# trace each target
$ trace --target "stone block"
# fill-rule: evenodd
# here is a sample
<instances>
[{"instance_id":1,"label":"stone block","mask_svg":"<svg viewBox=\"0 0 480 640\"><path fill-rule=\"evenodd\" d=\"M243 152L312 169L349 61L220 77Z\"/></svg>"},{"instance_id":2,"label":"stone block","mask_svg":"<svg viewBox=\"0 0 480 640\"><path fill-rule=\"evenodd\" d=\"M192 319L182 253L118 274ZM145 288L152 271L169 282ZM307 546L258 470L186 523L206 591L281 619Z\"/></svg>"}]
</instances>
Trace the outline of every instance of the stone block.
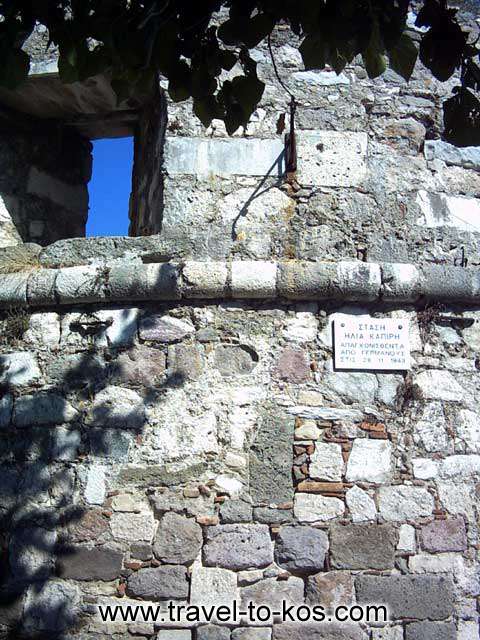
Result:
<instances>
[{"instance_id":1,"label":"stone block","mask_svg":"<svg viewBox=\"0 0 480 640\"><path fill-rule=\"evenodd\" d=\"M455 431L459 439L460 439L466 444L466 453L480 453L480 416L476 413L472 411L463 409L458 412Z\"/></svg>"},{"instance_id":2,"label":"stone block","mask_svg":"<svg viewBox=\"0 0 480 640\"><path fill-rule=\"evenodd\" d=\"M450 372L442 370L432 370L421 371L414 379L414 383L417 388L425 400L462 401L464 395L464 391L459 384L454 378Z\"/></svg>"},{"instance_id":3,"label":"stone block","mask_svg":"<svg viewBox=\"0 0 480 640\"><path fill-rule=\"evenodd\" d=\"M310 342L316 339L318 332L318 321L315 315L315 313L306 311L297 311L295 317L287 319L283 332L283 336L289 341L302 343L306 342Z\"/></svg>"},{"instance_id":4,"label":"stone block","mask_svg":"<svg viewBox=\"0 0 480 640\"><path fill-rule=\"evenodd\" d=\"M415 265L399 263L384 263L381 265L382 283L382 299L388 302L397 302L400 300L407 302L414 302L420 297L420 279L421 275L419 270Z\"/></svg>"},{"instance_id":5,"label":"stone block","mask_svg":"<svg viewBox=\"0 0 480 640\"><path fill-rule=\"evenodd\" d=\"M33 353L27 352L15 352L1 355L0 356L0 386L7 387L17 387L26 386L40 378L41 374L36 357Z\"/></svg>"},{"instance_id":6,"label":"stone block","mask_svg":"<svg viewBox=\"0 0 480 640\"><path fill-rule=\"evenodd\" d=\"M365 640L365 634L359 625L347 623L340 624L327 622L320 624L313 625L305 624L275 624L273 627L273 640Z\"/></svg>"},{"instance_id":7,"label":"stone block","mask_svg":"<svg viewBox=\"0 0 480 640\"><path fill-rule=\"evenodd\" d=\"M68 528L68 542L97 542L108 532L108 520L103 514L102 509L86 509L79 518L69 523Z\"/></svg>"},{"instance_id":8,"label":"stone block","mask_svg":"<svg viewBox=\"0 0 480 640\"><path fill-rule=\"evenodd\" d=\"M480 170L480 150L476 146L464 147L459 147L440 140L425 140L424 153L425 157L428 161L439 160L443 161L447 166L458 166L467 169L471 169Z\"/></svg>"},{"instance_id":9,"label":"stone block","mask_svg":"<svg viewBox=\"0 0 480 640\"><path fill-rule=\"evenodd\" d=\"M375 521L377 516L377 509L374 501L368 494L368 493L357 486L355 486L347 490L345 495L346 503L353 521L355 523Z\"/></svg>"},{"instance_id":10,"label":"stone block","mask_svg":"<svg viewBox=\"0 0 480 640\"><path fill-rule=\"evenodd\" d=\"M362 422L364 415L362 411L358 409L351 409L341 408L299 405L297 406L287 408L287 412L298 417L315 420L322 420L336 422L350 421L355 422Z\"/></svg>"},{"instance_id":11,"label":"stone block","mask_svg":"<svg viewBox=\"0 0 480 640\"><path fill-rule=\"evenodd\" d=\"M386 487L380 487L378 496L379 515L388 521L398 521L415 520L418 518L431 516L434 508L434 500L432 495L425 488L412 486L400 485Z\"/></svg>"},{"instance_id":12,"label":"stone block","mask_svg":"<svg viewBox=\"0 0 480 640\"><path fill-rule=\"evenodd\" d=\"M221 525L207 528L205 535L205 544L203 548L203 558L205 566L214 566L234 570L244 570L254 568L263 568L273 563L273 547L268 526L264 525L240 525Z\"/></svg>"},{"instance_id":13,"label":"stone block","mask_svg":"<svg viewBox=\"0 0 480 640\"><path fill-rule=\"evenodd\" d=\"M277 286L279 295L288 299L311 300L318 300L339 299L353 301L374 301L379 298L381 286L381 274L379 265L361 262L337 262L339 263L290 261L279 264Z\"/></svg>"},{"instance_id":14,"label":"stone block","mask_svg":"<svg viewBox=\"0 0 480 640\"><path fill-rule=\"evenodd\" d=\"M136 598L155 601L164 600L184 600L188 598L189 594L189 584L187 580L187 571L185 567L177 565L173 566L165 565L160 567L141 569L130 576L127 582L127 595Z\"/></svg>"},{"instance_id":15,"label":"stone block","mask_svg":"<svg viewBox=\"0 0 480 640\"><path fill-rule=\"evenodd\" d=\"M311 606L319 604L328 610L332 611L338 606L350 606L355 604L355 593L352 573L345 571L330 571L325 573L321 573L308 577L306 585L306 603Z\"/></svg>"},{"instance_id":16,"label":"stone block","mask_svg":"<svg viewBox=\"0 0 480 640\"><path fill-rule=\"evenodd\" d=\"M416 536L415 529L413 526L406 524L400 526L399 533L399 538L397 546L397 550L401 552L410 554L415 553L416 549Z\"/></svg>"},{"instance_id":17,"label":"stone block","mask_svg":"<svg viewBox=\"0 0 480 640\"><path fill-rule=\"evenodd\" d=\"M420 280L421 295L426 299L440 302L445 301L449 302L456 301L462 301L467 302L476 301L478 292L477 273L475 269L439 264L422 264L419 267L421 273Z\"/></svg>"},{"instance_id":18,"label":"stone block","mask_svg":"<svg viewBox=\"0 0 480 640\"><path fill-rule=\"evenodd\" d=\"M5 394L0 399L0 428L4 428L9 426L12 418L13 404L13 397L9 394Z\"/></svg>"},{"instance_id":19,"label":"stone block","mask_svg":"<svg viewBox=\"0 0 480 640\"><path fill-rule=\"evenodd\" d=\"M340 445L335 443L330 443L320 442L315 445L315 451L310 458L309 474L312 479L330 481L341 481L344 467L344 462Z\"/></svg>"},{"instance_id":20,"label":"stone block","mask_svg":"<svg viewBox=\"0 0 480 640\"><path fill-rule=\"evenodd\" d=\"M393 471L392 464L392 446L390 442L385 440L363 439L354 439L353 446L347 463L346 480L350 482L362 481L376 483L383 483L387 482L391 479Z\"/></svg>"},{"instance_id":21,"label":"stone block","mask_svg":"<svg viewBox=\"0 0 480 640\"><path fill-rule=\"evenodd\" d=\"M242 628L233 629L231 636L232 640L271 640L272 631L270 627L244 627Z\"/></svg>"},{"instance_id":22,"label":"stone block","mask_svg":"<svg viewBox=\"0 0 480 640\"><path fill-rule=\"evenodd\" d=\"M312 71L297 71L292 73L293 79L297 82L310 84L315 86L324 87L337 86L341 85L346 86L350 85L350 81L346 74L342 73L338 74L333 71L319 71L316 70Z\"/></svg>"},{"instance_id":23,"label":"stone block","mask_svg":"<svg viewBox=\"0 0 480 640\"><path fill-rule=\"evenodd\" d=\"M95 314L99 321L105 323L106 327L103 334L107 339L109 347L121 347L130 346L134 343L138 329L138 319L140 311L138 308L132 308L110 309L100 309Z\"/></svg>"},{"instance_id":24,"label":"stone block","mask_svg":"<svg viewBox=\"0 0 480 640\"><path fill-rule=\"evenodd\" d=\"M228 270L226 262L201 262L187 261L182 269L183 283L182 293L184 298L202 298L206 299L215 298L221 298L225 295L227 286Z\"/></svg>"},{"instance_id":25,"label":"stone block","mask_svg":"<svg viewBox=\"0 0 480 640\"><path fill-rule=\"evenodd\" d=\"M299 522L313 523L326 521L334 519L343 515L345 511L345 505L343 501L334 497L326 497L319 495L299 493L295 495L294 506L294 513Z\"/></svg>"},{"instance_id":26,"label":"stone block","mask_svg":"<svg viewBox=\"0 0 480 640\"><path fill-rule=\"evenodd\" d=\"M252 522L253 516L253 511L251 503L241 500L228 500L221 505L219 515L222 524L228 524L247 523Z\"/></svg>"},{"instance_id":27,"label":"stone block","mask_svg":"<svg viewBox=\"0 0 480 640\"><path fill-rule=\"evenodd\" d=\"M265 406L265 413L257 428L256 441L251 445L249 460L250 484L250 493L255 503L273 503L278 504L291 501L294 493L291 471L292 461L292 448L294 429L294 419L277 408Z\"/></svg>"},{"instance_id":28,"label":"stone block","mask_svg":"<svg viewBox=\"0 0 480 640\"><path fill-rule=\"evenodd\" d=\"M113 364L112 373L113 379L121 383L140 385L146 387L157 384L161 380L165 373L166 365L166 357L164 352L159 349L152 348L142 345L137 346L120 354Z\"/></svg>"},{"instance_id":29,"label":"stone block","mask_svg":"<svg viewBox=\"0 0 480 640\"><path fill-rule=\"evenodd\" d=\"M86 474L86 483L84 493L85 500L90 504L102 505L104 503L106 496L106 467L99 465L92 465L88 470Z\"/></svg>"},{"instance_id":30,"label":"stone block","mask_svg":"<svg viewBox=\"0 0 480 640\"><path fill-rule=\"evenodd\" d=\"M276 297L276 285L277 263L273 262L259 261L233 261L231 267L231 290L233 298L257 298L264 299Z\"/></svg>"},{"instance_id":31,"label":"stone block","mask_svg":"<svg viewBox=\"0 0 480 640\"><path fill-rule=\"evenodd\" d=\"M78 430L72 430L61 427L53 430L52 433L52 448L51 455L53 460L62 461L74 461L77 459L81 445L81 432Z\"/></svg>"},{"instance_id":32,"label":"stone block","mask_svg":"<svg viewBox=\"0 0 480 640\"><path fill-rule=\"evenodd\" d=\"M49 348L54 349L59 346L61 336L60 327L60 317L57 313L51 312L49 313L34 313L30 315L28 329L23 336L23 340L28 344L40 349Z\"/></svg>"},{"instance_id":33,"label":"stone block","mask_svg":"<svg viewBox=\"0 0 480 640\"><path fill-rule=\"evenodd\" d=\"M443 520L436 520L426 525L422 526L420 534L420 541L423 549L431 553L460 551L465 551L467 547L467 539L464 519L460 517Z\"/></svg>"},{"instance_id":34,"label":"stone block","mask_svg":"<svg viewBox=\"0 0 480 640\"><path fill-rule=\"evenodd\" d=\"M282 568L294 574L304 574L315 573L324 569L325 558L329 547L328 537L325 532L308 526L290 526L282 528L276 539L275 552L275 562Z\"/></svg>"},{"instance_id":35,"label":"stone block","mask_svg":"<svg viewBox=\"0 0 480 640\"><path fill-rule=\"evenodd\" d=\"M302 186L312 185L319 186L344 187L353 187L360 186L364 181L367 175L366 161L368 138L366 133L323 131L307 132L303 131L298 134L297 148L298 158L298 166L297 179Z\"/></svg>"},{"instance_id":36,"label":"stone block","mask_svg":"<svg viewBox=\"0 0 480 640\"><path fill-rule=\"evenodd\" d=\"M105 296L106 275L97 267L93 265L84 265L59 269L55 282L55 292L60 304L76 304L84 302L94 302L102 300Z\"/></svg>"},{"instance_id":37,"label":"stone block","mask_svg":"<svg viewBox=\"0 0 480 640\"><path fill-rule=\"evenodd\" d=\"M90 448L90 455L93 457L111 459L116 461L127 462L129 452L134 440L134 433L131 431L121 431L117 429L111 429L91 428L88 432L88 436Z\"/></svg>"},{"instance_id":38,"label":"stone block","mask_svg":"<svg viewBox=\"0 0 480 640\"><path fill-rule=\"evenodd\" d=\"M30 306L53 305L57 304L55 288L55 284L59 270L53 269L47 269L43 268L41 269L33 270L28 277L27 290L27 298Z\"/></svg>"},{"instance_id":39,"label":"stone block","mask_svg":"<svg viewBox=\"0 0 480 640\"><path fill-rule=\"evenodd\" d=\"M276 509L264 507L259 507L254 509L253 517L255 522L271 525L279 525L288 523L293 520L293 513L292 509Z\"/></svg>"},{"instance_id":40,"label":"stone block","mask_svg":"<svg viewBox=\"0 0 480 640\"><path fill-rule=\"evenodd\" d=\"M110 519L110 526L112 534L115 539L133 541L144 541L151 542L155 529L155 521L152 513L148 511L143 511L139 513L127 513L117 512L112 515Z\"/></svg>"},{"instance_id":41,"label":"stone block","mask_svg":"<svg viewBox=\"0 0 480 640\"><path fill-rule=\"evenodd\" d=\"M295 604L299 605L304 603L304 583L302 579L298 577L291 577L287 580L278 580L275 578L269 578L259 581L254 584L240 589L241 605L247 607L249 602L253 602L257 605L267 605L273 610L281 610L282 601L286 601L289 604Z\"/></svg>"},{"instance_id":42,"label":"stone block","mask_svg":"<svg viewBox=\"0 0 480 640\"><path fill-rule=\"evenodd\" d=\"M217 606L225 605L232 606L233 602L238 599L237 576L234 572L225 569L217 568L208 568L195 564L193 567L191 575L191 588L190 603L194 605Z\"/></svg>"},{"instance_id":43,"label":"stone block","mask_svg":"<svg viewBox=\"0 0 480 640\"><path fill-rule=\"evenodd\" d=\"M415 478L425 480L436 478L438 474L438 470L439 464L437 460L426 458L416 458L412 460L413 474Z\"/></svg>"},{"instance_id":44,"label":"stone block","mask_svg":"<svg viewBox=\"0 0 480 640\"><path fill-rule=\"evenodd\" d=\"M48 581L42 584L33 584L28 589L23 617L25 631L29 632L31 637L41 633L53 636L62 634L73 627L80 612L81 598L81 593L78 587L62 581Z\"/></svg>"},{"instance_id":45,"label":"stone block","mask_svg":"<svg viewBox=\"0 0 480 640\"><path fill-rule=\"evenodd\" d=\"M0 308L8 309L21 307L25 307L27 304L27 286L29 275L29 273L2 273L2 288L0 298Z\"/></svg>"},{"instance_id":46,"label":"stone block","mask_svg":"<svg viewBox=\"0 0 480 640\"><path fill-rule=\"evenodd\" d=\"M153 314L143 316L140 321L139 334L141 339L147 341L164 343L168 344L178 342L192 335L195 331L193 324L188 320L165 315Z\"/></svg>"},{"instance_id":47,"label":"stone block","mask_svg":"<svg viewBox=\"0 0 480 640\"><path fill-rule=\"evenodd\" d=\"M196 640L230 640L230 629L226 627L223 627L215 625L206 625L197 628L196 633Z\"/></svg>"},{"instance_id":48,"label":"stone block","mask_svg":"<svg viewBox=\"0 0 480 640\"><path fill-rule=\"evenodd\" d=\"M201 527L193 519L174 513L168 512L161 519L157 531L153 549L155 556L162 562L168 564L189 564L195 560L201 550L203 539Z\"/></svg>"},{"instance_id":49,"label":"stone block","mask_svg":"<svg viewBox=\"0 0 480 640\"><path fill-rule=\"evenodd\" d=\"M330 528L330 558L333 567L337 569L348 569L352 570L369 569L384 570L393 569L395 551L398 540L398 531L390 525L362 524L354 524L352 525L335 525Z\"/></svg>"},{"instance_id":50,"label":"stone block","mask_svg":"<svg viewBox=\"0 0 480 640\"><path fill-rule=\"evenodd\" d=\"M75 546L60 550L57 554L57 566L59 573L58 575L64 579L69 579L83 581L92 581L96 580L107 581L111 581L117 579L120 575L122 568L123 555L120 551L102 546L92 548L79 546Z\"/></svg>"},{"instance_id":51,"label":"stone block","mask_svg":"<svg viewBox=\"0 0 480 640\"><path fill-rule=\"evenodd\" d=\"M258 356L251 348L244 345L220 345L215 349L214 362L214 367L220 372L222 376L226 377L234 375L246 375L252 372L256 366L258 361Z\"/></svg>"},{"instance_id":52,"label":"stone block","mask_svg":"<svg viewBox=\"0 0 480 640\"><path fill-rule=\"evenodd\" d=\"M85 423L91 426L96 426L104 428L133 429L141 429L144 425L146 420L145 413L145 405L141 396L136 392L130 389L111 385L99 392L95 397L92 405L85 419Z\"/></svg>"},{"instance_id":53,"label":"stone block","mask_svg":"<svg viewBox=\"0 0 480 640\"><path fill-rule=\"evenodd\" d=\"M189 629L161 629L158 633L157 640L192 640L192 631Z\"/></svg>"},{"instance_id":54,"label":"stone block","mask_svg":"<svg viewBox=\"0 0 480 640\"><path fill-rule=\"evenodd\" d=\"M24 523L17 529L13 528L10 532L9 555L9 568L15 580L20 584L26 585L32 582L38 582L49 579L53 572L55 548L57 537L56 532L37 526L29 525Z\"/></svg>"},{"instance_id":55,"label":"stone block","mask_svg":"<svg viewBox=\"0 0 480 640\"><path fill-rule=\"evenodd\" d=\"M480 472L480 455L472 454L467 455L453 455L445 458L439 462L439 475L443 478L466 478L478 475Z\"/></svg>"},{"instance_id":56,"label":"stone block","mask_svg":"<svg viewBox=\"0 0 480 640\"><path fill-rule=\"evenodd\" d=\"M274 176L281 176L284 171L284 146L282 141L278 139L240 139L199 138L177 136L167 137L165 145L165 168L169 176L194 175L201 179L205 179L210 176L221 177L228 177L237 175L254 176L265 176L271 173Z\"/></svg>"},{"instance_id":57,"label":"stone block","mask_svg":"<svg viewBox=\"0 0 480 640\"><path fill-rule=\"evenodd\" d=\"M110 268L108 282L106 290L106 297L113 301L138 300L178 300L181 296L179 269L177 265L170 263L156 263L140 264L132 262L126 262L122 264L116 264Z\"/></svg>"},{"instance_id":58,"label":"stone block","mask_svg":"<svg viewBox=\"0 0 480 640\"><path fill-rule=\"evenodd\" d=\"M405 626L405 640L457 640L457 636L455 623L419 622L413 622Z\"/></svg>"},{"instance_id":59,"label":"stone block","mask_svg":"<svg viewBox=\"0 0 480 640\"><path fill-rule=\"evenodd\" d=\"M454 604L453 584L449 577L425 575L417 576L390 576L386 577L363 575L356 578L356 586L357 600L359 604L384 603L388 608L390 617L394 619L412 618L420 620L443 620L453 614Z\"/></svg>"},{"instance_id":60,"label":"stone block","mask_svg":"<svg viewBox=\"0 0 480 640\"><path fill-rule=\"evenodd\" d=\"M274 378L295 384L299 384L308 381L311 376L310 364L305 351L299 347L286 346L280 354L276 362L272 375Z\"/></svg>"},{"instance_id":61,"label":"stone block","mask_svg":"<svg viewBox=\"0 0 480 640\"><path fill-rule=\"evenodd\" d=\"M167 357L168 367L167 374L170 381L179 384L189 381L197 380L201 376L204 364L203 352L203 346L196 344L176 344L168 347L168 359Z\"/></svg>"},{"instance_id":62,"label":"stone block","mask_svg":"<svg viewBox=\"0 0 480 640\"><path fill-rule=\"evenodd\" d=\"M17 398L15 402L12 421L15 426L22 427L70 423L76 420L79 415L78 411L64 398L59 395L51 393L41 393L34 395L27 395Z\"/></svg>"}]
</instances>

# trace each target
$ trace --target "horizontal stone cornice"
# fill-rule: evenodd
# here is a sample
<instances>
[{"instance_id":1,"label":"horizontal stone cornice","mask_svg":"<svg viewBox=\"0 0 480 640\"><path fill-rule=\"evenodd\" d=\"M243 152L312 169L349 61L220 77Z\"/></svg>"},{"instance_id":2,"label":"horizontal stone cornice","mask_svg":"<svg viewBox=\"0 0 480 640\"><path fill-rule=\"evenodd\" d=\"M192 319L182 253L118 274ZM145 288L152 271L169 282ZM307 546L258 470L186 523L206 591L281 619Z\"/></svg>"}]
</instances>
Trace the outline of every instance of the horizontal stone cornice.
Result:
<instances>
[{"instance_id":1,"label":"horizontal stone cornice","mask_svg":"<svg viewBox=\"0 0 480 640\"><path fill-rule=\"evenodd\" d=\"M109 265L85 265L54 269L39 268L0 276L0 308L29 307L155 301L250 299L298 301L332 300L346 302L360 302L415 303L426 301L480 303L480 269L431 264L419 265L386 263L298 261L169 262L144 264L135 261L115 262Z\"/></svg>"}]
</instances>

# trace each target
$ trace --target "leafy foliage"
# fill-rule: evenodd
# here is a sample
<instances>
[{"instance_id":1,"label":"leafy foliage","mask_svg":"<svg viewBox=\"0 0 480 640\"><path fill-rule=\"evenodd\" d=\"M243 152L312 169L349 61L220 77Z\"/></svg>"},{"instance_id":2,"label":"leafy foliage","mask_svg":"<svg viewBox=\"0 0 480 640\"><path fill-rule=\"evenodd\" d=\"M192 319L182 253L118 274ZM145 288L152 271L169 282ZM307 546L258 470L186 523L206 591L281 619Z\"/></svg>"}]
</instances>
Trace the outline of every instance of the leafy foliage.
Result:
<instances>
[{"instance_id":1,"label":"leafy foliage","mask_svg":"<svg viewBox=\"0 0 480 640\"><path fill-rule=\"evenodd\" d=\"M421 38L417 32L413 38L406 25L410 0L35 0L0 0L0 48L4 63L0 71L0 84L11 89L22 83L28 75L29 59L20 48L38 21L48 27L51 41L60 48L59 71L64 83L73 83L103 72L109 73L119 101L127 99L132 93L148 90L160 74L168 79L170 97L177 102L192 98L194 112L206 127L215 118L223 119L229 133L246 124L262 97L265 86L258 78L255 63L248 52L270 35L278 24L288 24L301 40L299 49L306 69L322 69L328 65L339 74L358 54L362 56L368 75L374 79L386 70L388 61L392 69L409 81L418 56L436 78L445 82L458 69L462 70L462 83L446 106L446 133L453 140L471 139L468 133L478 122L479 103L475 95L478 84L466 70L479 62L479 52L458 23L455 9L448 8L446 0L424 0L415 25L426 28Z\"/></svg>"}]
</instances>

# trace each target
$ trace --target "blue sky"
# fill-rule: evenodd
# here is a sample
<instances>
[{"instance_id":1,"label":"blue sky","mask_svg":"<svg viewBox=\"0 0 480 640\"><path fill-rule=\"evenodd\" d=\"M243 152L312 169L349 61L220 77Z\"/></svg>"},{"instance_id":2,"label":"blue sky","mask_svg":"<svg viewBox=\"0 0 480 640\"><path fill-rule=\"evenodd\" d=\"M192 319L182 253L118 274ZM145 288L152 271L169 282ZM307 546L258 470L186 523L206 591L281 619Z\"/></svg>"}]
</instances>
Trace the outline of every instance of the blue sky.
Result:
<instances>
[{"instance_id":1,"label":"blue sky","mask_svg":"<svg viewBox=\"0 0 480 640\"><path fill-rule=\"evenodd\" d=\"M93 176L89 184L90 204L86 233L87 237L96 236L128 236L128 207L131 188L131 181L133 161L133 138L119 138L117 139L98 140L93 142Z\"/></svg>"}]
</instances>

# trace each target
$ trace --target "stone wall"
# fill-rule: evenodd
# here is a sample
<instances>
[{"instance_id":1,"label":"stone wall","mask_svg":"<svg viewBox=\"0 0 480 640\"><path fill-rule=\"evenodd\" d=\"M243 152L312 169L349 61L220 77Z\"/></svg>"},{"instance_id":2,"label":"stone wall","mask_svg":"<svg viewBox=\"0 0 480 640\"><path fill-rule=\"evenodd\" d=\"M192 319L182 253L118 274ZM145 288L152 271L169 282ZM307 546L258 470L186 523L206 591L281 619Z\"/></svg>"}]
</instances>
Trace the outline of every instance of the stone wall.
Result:
<instances>
[{"instance_id":1,"label":"stone wall","mask_svg":"<svg viewBox=\"0 0 480 640\"><path fill-rule=\"evenodd\" d=\"M63 238L84 236L88 210L88 185L92 168L91 143L74 132L58 127L27 121L22 127L22 119L19 115L19 122L15 124L0 117L0 247L15 245L22 241L46 245Z\"/></svg>"},{"instance_id":2,"label":"stone wall","mask_svg":"<svg viewBox=\"0 0 480 640\"><path fill-rule=\"evenodd\" d=\"M480 317L476 269L440 268L423 278L424 290L412 306L412 270L404 266L310 263L310 271L295 261L280 266L274 287L271 263L188 263L184 265L138 264L130 256L105 265L36 270L3 276L2 301L7 305L9 287L21 293L23 277L28 297L2 315L0 365L2 569L0 627L5 637L112 638L259 640L342 639L477 639L479 594L477 493L480 473L478 358ZM252 629L223 625L102 623L96 614L97 604L254 602L276 604L282 601L330 606L386 601L392 621L380 627L359 624L314 626L282 624ZM331 323L344 315L391 317L409 323L413 366L409 373L341 372L333 370ZM421 302L442 289L455 291L462 281L473 283L463 306Z\"/></svg>"},{"instance_id":3,"label":"stone wall","mask_svg":"<svg viewBox=\"0 0 480 640\"><path fill-rule=\"evenodd\" d=\"M451 263L461 260L463 246L470 263L478 263L480 171L479 149L459 150L442 142L442 104L458 81L438 82L418 62L409 84L390 70L376 81L369 80L359 59L338 76L332 71L304 71L294 35L287 29L278 29L274 38L274 52L280 75L298 100L296 124L299 135L299 168L294 185L286 184L283 175L284 132L289 129L288 97L278 81L265 43L251 53L258 64L259 78L267 83L265 94L249 125L229 139L221 122L216 120L207 131L191 114L191 103L169 104L164 166L164 208L157 211L157 224L148 224L148 233L157 233L161 221L160 239L171 248L198 259L221 259L240 256L249 259L289 258L308 259L361 259L366 261ZM463 19L475 32L479 31L468 3L456 3L463 6ZM416 15L409 15L413 36L418 35L413 26ZM235 76L240 71L235 68L224 77Z\"/></svg>"}]
</instances>

